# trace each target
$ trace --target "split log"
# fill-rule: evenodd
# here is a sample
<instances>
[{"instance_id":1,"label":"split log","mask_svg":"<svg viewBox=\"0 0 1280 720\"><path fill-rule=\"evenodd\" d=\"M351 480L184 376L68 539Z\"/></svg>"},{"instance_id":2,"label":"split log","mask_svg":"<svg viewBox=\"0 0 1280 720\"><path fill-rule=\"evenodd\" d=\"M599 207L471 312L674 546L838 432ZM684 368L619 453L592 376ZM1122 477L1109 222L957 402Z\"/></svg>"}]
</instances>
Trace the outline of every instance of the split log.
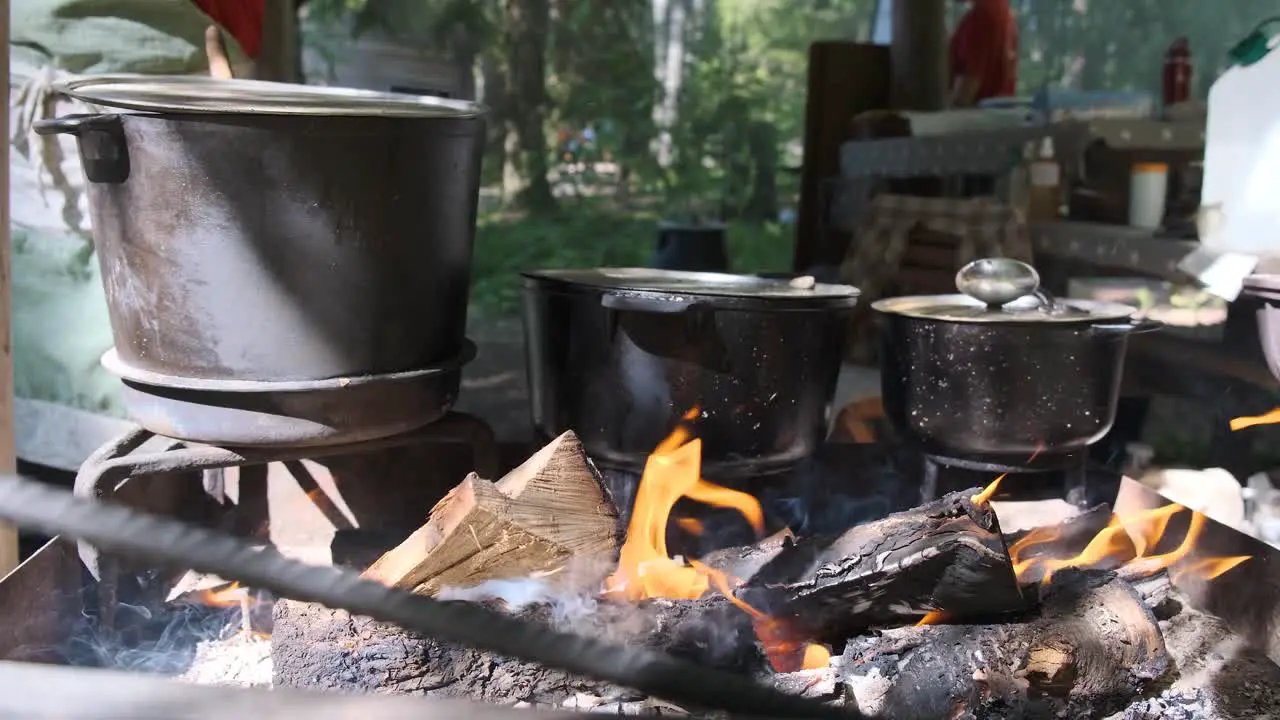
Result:
<instances>
[{"instance_id":1,"label":"split log","mask_svg":"<svg viewBox=\"0 0 1280 720\"><path fill-rule=\"evenodd\" d=\"M310 603L282 600L276 604L272 642L274 686L350 692L378 692L466 698L504 704L519 701L557 707L580 695L615 701L640 697L635 692L535 664L513 660L488 652L432 640L391 625ZM764 677L767 665L756 643L749 616L720 596L710 595L699 600L658 600L637 604L618 604L588 599L530 604L516 611L519 616L587 636L661 650L707 666Z\"/></svg>"},{"instance_id":2,"label":"split log","mask_svg":"<svg viewBox=\"0 0 1280 720\"><path fill-rule=\"evenodd\" d=\"M364 571L363 577L428 596L446 587L472 587L492 579L557 576L563 582L588 584L599 580L616 559L619 526L617 510L607 496L600 476L574 433L565 432L495 484L472 474L434 507L426 524ZM571 577L570 564L584 570L585 576Z\"/></svg>"},{"instance_id":3,"label":"split log","mask_svg":"<svg viewBox=\"0 0 1280 720\"><path fill-rule=\"evenodd\" d=\"M953 493L925 505L853 528L840 535L804 538L788 546L755 574L739 593L746 602L777 618L785 618L795 630L816 639L838 644L864 629L913 623L931 611L942 611L955 620L988 618L1023 610L1025 606L995 514L987 502L976 506L970 498L980 490Z\"/></svg>"},{"instance_id":4,"label":"split log","mask_svg":"<svg viewBox=\"0 0 1280 720\"><path fill-rule=\"evenodd\" d=\"M751 579L760 569L773 560L787 547L795 543L796 537L789 529L785 529L750 545L728 547L710 552L700 558L701 563L720 572L737 581L745 582Z\"/></svg>"},{"instance_id":5,"label":"split log","mask_svg":"<svg viewBox=\"0 0 1280 720\"><path fill-rule=\"evenodd\" d=\"M1004 717L1032 718L1099 717L1125 705L1166 674L1171 665L1157 621L1135 589L1109 572L1065 570L1055 574L1043 597L1039 612L1026 622L985 625L942 625L892 629L876 637L859 637L848 644L841 665L844 679L865 716L901 719Z\"/></svg>"}]
</instances>

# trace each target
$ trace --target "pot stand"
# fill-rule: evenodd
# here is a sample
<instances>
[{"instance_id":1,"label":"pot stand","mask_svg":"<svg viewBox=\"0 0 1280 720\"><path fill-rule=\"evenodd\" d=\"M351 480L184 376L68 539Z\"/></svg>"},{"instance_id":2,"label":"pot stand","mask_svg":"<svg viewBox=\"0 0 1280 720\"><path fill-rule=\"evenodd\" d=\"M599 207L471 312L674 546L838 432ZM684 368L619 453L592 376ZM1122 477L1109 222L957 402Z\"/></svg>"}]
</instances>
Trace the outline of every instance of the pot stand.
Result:
<instances>
[{"instance_id":1,"label":"pot stand","mask_svg":"<svg viewBox=\"0 0 1280 720\"><path fill-rule=\"evenodd\" d=\"M206 486L220 482L223 469L262 466L278 462L291 464L306 459L315 460L331 457L383 452L422 445L463 445L470 448L474 470L485 478L499 476L497 445L492 429L482 420L466 414L452 412L437 422L400 435L353 443L313 447L267 448L228 447L192 444L163 437L141 427L136 427L99 448L81 466L74 483L74 491L77 496L110 501L124 481L134 477L178 473L202 473ZM119 569L111 556L101 554L94 546L80 541L78 548L79 556L88 570L99 582L101 623L110 628L116 605L115 594ZM135 452L154 438L171 440L165 449L157 452Z\"/></svg>"},{"instance_id":2,"label":"pot stand","mask_svg":"<svg viewBox=\"0 0 1280 720\"><path fill-rule=\"evenodd\" d=\"M1053 462L1040 465L1004 465L924 454L920 455L921 478L920 493L921 502L926 503L953 491L975 486L983 486L1002 474L1010 476L1002 483L1002 490L1015 492L1022 499L1029 499L1033 496L1059 497L1081 507L1090 507L1089 454L1087 450L1053 458ZM1055 491L1050 484L1055 474L1060 474L1062 478L1061 491ZM1035 483L1030 491L1025 483ZM987 476L985 480L981 477L975 477L975 473Z\"/></svg>"},{"instance_id":3,"label":"pot stand","mask_svg":"<svg viewBox=\"0 0 1280 720\"><path fill-rule=\"evenodd\" d=\"M264 381L211 379L166 375L129 365L114 348L103 355L102 366L123 380L126 411L133 421L158 435L191 442L240 447L345 446L382 437L400 436L439 420L452 407L460 388L462 368L476 356L475 344L466 339L458 355L433 365L402 372L300 381Z\"/></svg>"}]
</instances>

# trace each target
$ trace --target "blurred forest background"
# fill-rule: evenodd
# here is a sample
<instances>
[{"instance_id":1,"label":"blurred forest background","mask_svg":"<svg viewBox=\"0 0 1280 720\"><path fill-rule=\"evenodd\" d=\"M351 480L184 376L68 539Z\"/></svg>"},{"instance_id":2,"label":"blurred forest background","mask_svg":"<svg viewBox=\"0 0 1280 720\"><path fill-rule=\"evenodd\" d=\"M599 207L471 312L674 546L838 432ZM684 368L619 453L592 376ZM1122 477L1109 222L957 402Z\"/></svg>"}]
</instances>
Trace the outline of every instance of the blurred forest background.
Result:
<instances>
[{"instance_id":1,"label":"blurred forest background","mask_svg":"<svg viewBox=\"0 0 1280 720\"><path fill-rule=\"evenodd\" d=\"M725 221L735 271L789 270L800 161L808 45L821 39L886 40L888 10L873 0L312 0L304 7L304 42L332 67L352 60L344 54L354 40L371 33L457 64L491 113L475 270L474 309L484 316L505 316L518 306L518 271L535 267L645 264L652 255L658 220ZM1139 90L1158 93L1164 51L1177 36L1187 36L1192 47L1197 95L1202 97L1225 64L1226 50L1262 20L1280 10L1275 0L1012 0L1021 30L1020 92L1030 94L1047 83L1083 90ZM953 24L965 6L954 3Z\"/></svg>"}]
</instances>

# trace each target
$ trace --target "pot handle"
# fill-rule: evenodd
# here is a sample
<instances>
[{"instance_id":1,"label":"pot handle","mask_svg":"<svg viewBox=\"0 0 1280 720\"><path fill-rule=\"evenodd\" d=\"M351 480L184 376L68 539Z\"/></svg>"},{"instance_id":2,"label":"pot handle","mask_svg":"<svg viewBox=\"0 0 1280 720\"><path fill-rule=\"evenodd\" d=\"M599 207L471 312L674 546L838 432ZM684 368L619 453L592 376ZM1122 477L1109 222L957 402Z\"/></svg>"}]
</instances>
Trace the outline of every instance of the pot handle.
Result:
<instances>
[{"instance_id":1,"label":"pot handle","mask_svg":"<svg viewBox=\"0 0 1280 720\"><path fill-rule=\"evenodd\" d=\"M694 307L696 303L693 299L685 298L658 298L646 296L605 293L601 298L601 305L608 309L619 311L628 311L667 314L676 314L684 312Z\"/></svg>"},{"instance_id":2,"label":"pot handle","mask_svg":"<svg viewBox=\"0 0 1280 720\"><path fill-rule=\"evenodd\" d=\"M77 135L89 131L113 131L119 128L121 124L120 115L113 113L102 113L100 114L72 114L56 118L36 120L33 124L33 130L40 135L68 134Z\"/></svg>"},{"instance_id":3,"label":"pot handle","mask_svg":"<svg viewBox=\"0 0 1280 720\"><path fill-rule=\"evenodd\" d=\"M1102 324L1090 325L1091 331L1103 334L1116 335L1125 335L1150 332L1158 330L1164 327L1166 323L1146 318L1130 318L1128 322Z\"/></svg>"}]
</instances>

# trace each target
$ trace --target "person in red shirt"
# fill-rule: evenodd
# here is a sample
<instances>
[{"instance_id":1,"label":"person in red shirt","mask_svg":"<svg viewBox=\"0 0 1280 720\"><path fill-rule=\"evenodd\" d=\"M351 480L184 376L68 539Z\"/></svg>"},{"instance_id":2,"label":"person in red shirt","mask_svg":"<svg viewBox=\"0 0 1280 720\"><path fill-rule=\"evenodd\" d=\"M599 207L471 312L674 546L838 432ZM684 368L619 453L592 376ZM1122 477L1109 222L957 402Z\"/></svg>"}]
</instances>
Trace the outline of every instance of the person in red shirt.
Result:
<instances>
[{"instance_id":1,"label":"person in red shirt","mask_svg":"<svg viewBox=\"0 0 1280 720\"><path fill-rule=\"evenodd\" d=\"M971 0L971 6L961 20L951 39L949 55L951 85L950 106L955 107L972 107L982 100L995 97L1012 96L1016 90L1018 55L1018 33L1016 21L1007 0Z\"/></svg>"},{"instance_id":2,"label":"person in red shirt","mask_svg":"<svg viewBox=\"0 0 1280 720\"><path fill-rule=\"evenodd\" d=\"M234 37L245 55L252 59L256 58L261 48L265 0L194 0L195 4L207 15Z\"/></svg>"}]
</instances>

